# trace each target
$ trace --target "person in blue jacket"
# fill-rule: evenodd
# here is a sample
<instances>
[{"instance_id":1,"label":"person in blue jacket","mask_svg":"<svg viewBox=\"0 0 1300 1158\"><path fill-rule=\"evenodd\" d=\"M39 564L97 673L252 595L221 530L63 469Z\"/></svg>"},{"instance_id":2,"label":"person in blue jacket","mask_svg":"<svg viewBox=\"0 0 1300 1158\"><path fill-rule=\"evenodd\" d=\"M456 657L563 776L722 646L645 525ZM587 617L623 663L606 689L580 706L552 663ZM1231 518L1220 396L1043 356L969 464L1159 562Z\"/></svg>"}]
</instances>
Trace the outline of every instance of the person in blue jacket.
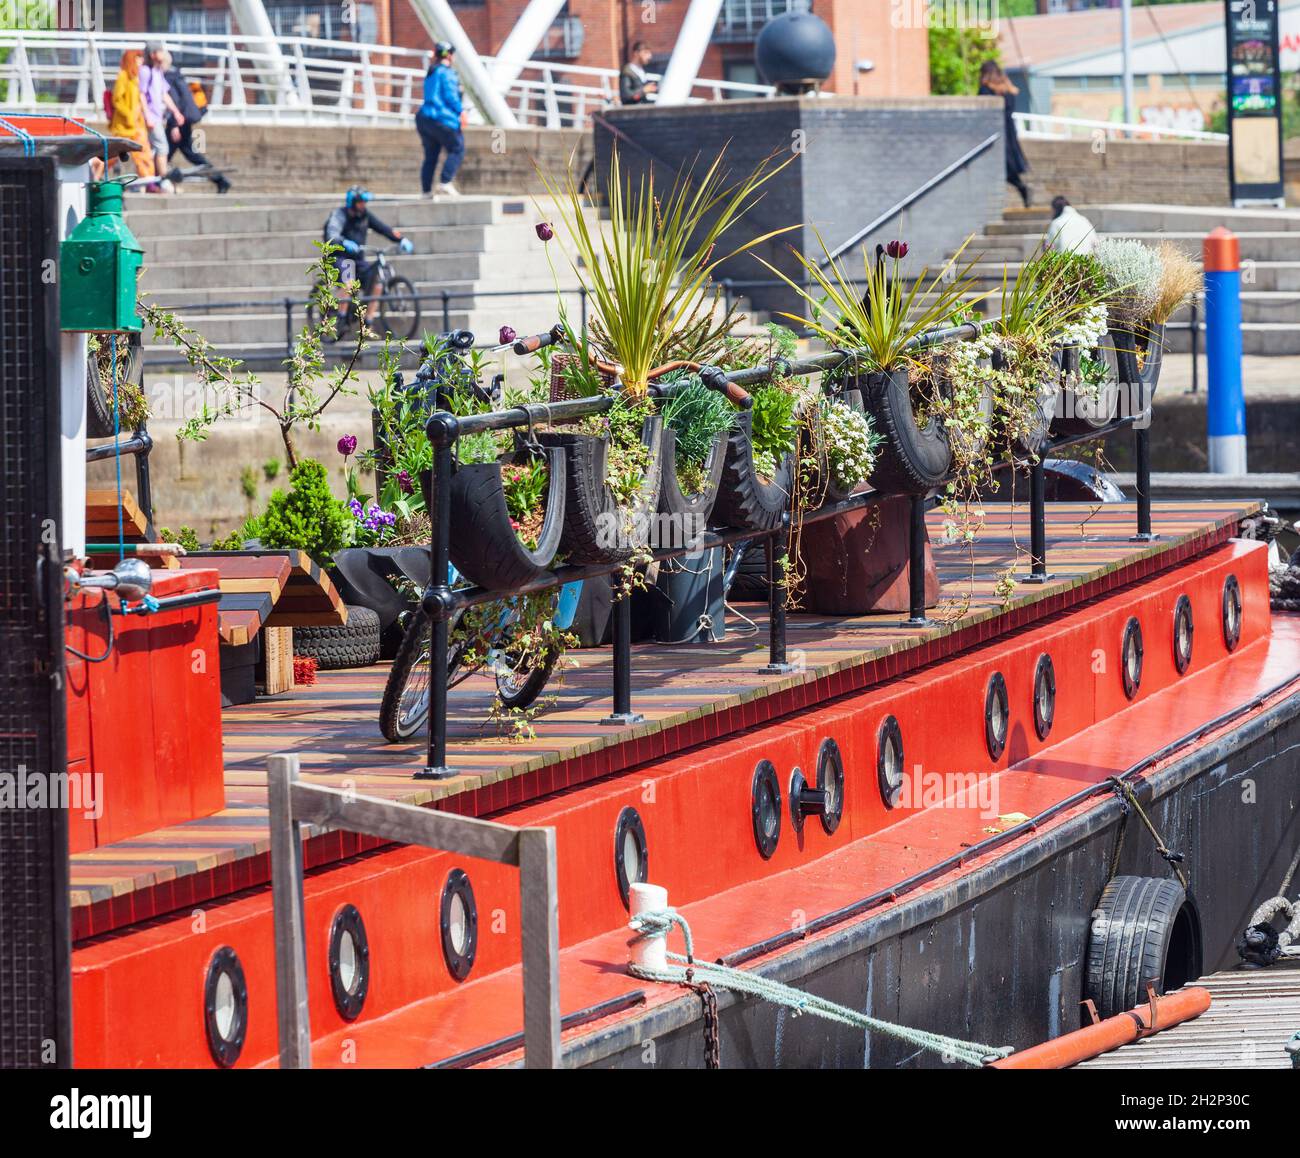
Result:
<instances>
[{"instance_id":1,"label":"person in blue jacket","mask_svg":"<svg viewBox=\"0 0 1300 1158\"><path fill-rule=\"evenodd\" d=\"M440 195L458 196L459 192L452 183L464 157L465 145L463 131L463 100L459 81L454 66L454 48L450 43L440 42L435 47L435 59L426 76L423 87L423 103L416 117L416 126L424 148L424 159L421 170L421 184L424 195L430 196L440 153L445 150L446 154L436 192Z\"/></svg>"}]
</instances>

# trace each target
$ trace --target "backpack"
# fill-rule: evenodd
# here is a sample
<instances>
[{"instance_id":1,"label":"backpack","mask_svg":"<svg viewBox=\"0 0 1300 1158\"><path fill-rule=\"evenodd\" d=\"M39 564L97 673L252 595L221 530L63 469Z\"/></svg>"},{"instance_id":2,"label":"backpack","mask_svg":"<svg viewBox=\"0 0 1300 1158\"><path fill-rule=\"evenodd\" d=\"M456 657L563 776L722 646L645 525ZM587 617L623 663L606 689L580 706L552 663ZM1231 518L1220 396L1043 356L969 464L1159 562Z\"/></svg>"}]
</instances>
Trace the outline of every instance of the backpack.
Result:
<instances>
[{"instance_id":1,"label":"backpack","mask_svg":"<svg viewBox=\"0 0 1300 1158\"><path fill-rule=\"evenodd\" d=\"M106 87L102 97L102 101L106 119L111 123L114 113L114 104L112 90Z\"/></svg>"}]
</instances>

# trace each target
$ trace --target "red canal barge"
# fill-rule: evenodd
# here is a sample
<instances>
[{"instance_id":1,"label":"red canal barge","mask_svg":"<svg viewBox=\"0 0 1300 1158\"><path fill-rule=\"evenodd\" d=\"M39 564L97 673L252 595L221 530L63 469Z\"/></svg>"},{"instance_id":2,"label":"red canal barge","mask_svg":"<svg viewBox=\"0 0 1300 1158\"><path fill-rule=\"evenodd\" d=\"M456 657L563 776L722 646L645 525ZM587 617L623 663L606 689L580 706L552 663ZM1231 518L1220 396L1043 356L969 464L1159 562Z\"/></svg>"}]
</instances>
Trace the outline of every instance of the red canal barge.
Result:
<instances>
[{"instance_id":1,"label":"red canal barge","mask_svg":"<svg viewBox=\"0 0 1300 1158\"><path fill-rule=\"evenodd\" d=\"M639 979L629 974L629 891L640 881L660 886L693 930L695 954L798 987L891 1025L1018 1049L1078 1027L1082 1001L1110 1014L1141 1001L1146 980L1168 989L1236 961L1235 945L1258 902L1273 895L1300 841L1300 618L1270 612L1268 558L1253 502L1073 503L989 504L970 603L920 625L891 614L767 618L773 652L750 636L710 645L583 651L530 740L512 742L482 730L492 684L477 676L450 692L437 762L453 774L430 780L424 741L385 745L375 722L385 669L322 672L313 686L219 710L219 650L247 629L247 609L217 607L219 574L203 563L152 572L152 614L112 617L124 595L85 587L66 604L55 545L41 538L41 513L60 510L59 364L76 348L55 332L38 267L6 263L0 346L25 377L6 377L7 747L15 765L102 777L102 791L63 810L3 810L6 1062L96 1067L503 1066L528 1062L572 1066L904 1066L946 1064L908 1038L802 1016L763 999ZM50 171L40 158L7 161L11 235L48 247ZM1006 595L995 581L1032 533L1041 578ZM966 551L935 543L936 578L950 595L970 590ZM457 853L390 838L447 835ZM422 825L419 817L490 819L488 826ZM623 723L608 726L611 678ZM112 653L100 663L107 622L117 629ZM30 317L8 307L11 299L38 303Z\"/></svg>"}]
</instances>

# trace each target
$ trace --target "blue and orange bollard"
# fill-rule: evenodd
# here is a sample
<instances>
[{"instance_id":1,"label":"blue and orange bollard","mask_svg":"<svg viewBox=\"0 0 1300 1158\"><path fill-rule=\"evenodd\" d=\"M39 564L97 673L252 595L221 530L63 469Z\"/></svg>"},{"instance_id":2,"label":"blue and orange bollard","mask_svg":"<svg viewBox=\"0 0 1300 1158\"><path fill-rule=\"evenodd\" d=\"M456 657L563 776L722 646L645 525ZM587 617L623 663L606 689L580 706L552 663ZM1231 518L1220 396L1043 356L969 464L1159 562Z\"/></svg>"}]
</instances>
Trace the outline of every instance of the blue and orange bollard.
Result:
<instances>
[{"instance_id":1,"label":"blue and orange bollard","mask_svg":"<svg viewBox=\"0 0 1300 1158\"><path fill-rule=\"evenodd\" d=\"M1221 225L1207 236L1203 245L1207 374L1207 421L1209 469L1212 473L1243 475L1247 472L1245 410L1243 389L1240 284L1240 251L1237 237Z\"/></svg>"}]
</instances>

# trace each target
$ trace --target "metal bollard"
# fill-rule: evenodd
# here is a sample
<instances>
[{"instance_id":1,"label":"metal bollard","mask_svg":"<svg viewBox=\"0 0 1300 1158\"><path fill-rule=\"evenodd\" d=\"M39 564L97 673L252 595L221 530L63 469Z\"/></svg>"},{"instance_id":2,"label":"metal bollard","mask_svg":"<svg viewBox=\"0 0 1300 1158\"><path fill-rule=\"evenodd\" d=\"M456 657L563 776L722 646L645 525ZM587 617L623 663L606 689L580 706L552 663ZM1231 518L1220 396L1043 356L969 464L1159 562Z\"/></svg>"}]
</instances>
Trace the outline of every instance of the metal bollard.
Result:
<instances>
[{"instance_id":1,"label":"metal bollard","mask_svg":"<svg viewBox=\"0 0 1300 1158\"><path fill-rule=\"evenodd\" d=\"M1209 470L1213 473L1243 475L1247 472L1244 397L1242 379L1242 356L1239 242L1235 235L1221 225L1206 237L1203 248L1203 262L1205 277L1205 308L1207 379L1207 423Z\"/></svg>"}]
</instances>

